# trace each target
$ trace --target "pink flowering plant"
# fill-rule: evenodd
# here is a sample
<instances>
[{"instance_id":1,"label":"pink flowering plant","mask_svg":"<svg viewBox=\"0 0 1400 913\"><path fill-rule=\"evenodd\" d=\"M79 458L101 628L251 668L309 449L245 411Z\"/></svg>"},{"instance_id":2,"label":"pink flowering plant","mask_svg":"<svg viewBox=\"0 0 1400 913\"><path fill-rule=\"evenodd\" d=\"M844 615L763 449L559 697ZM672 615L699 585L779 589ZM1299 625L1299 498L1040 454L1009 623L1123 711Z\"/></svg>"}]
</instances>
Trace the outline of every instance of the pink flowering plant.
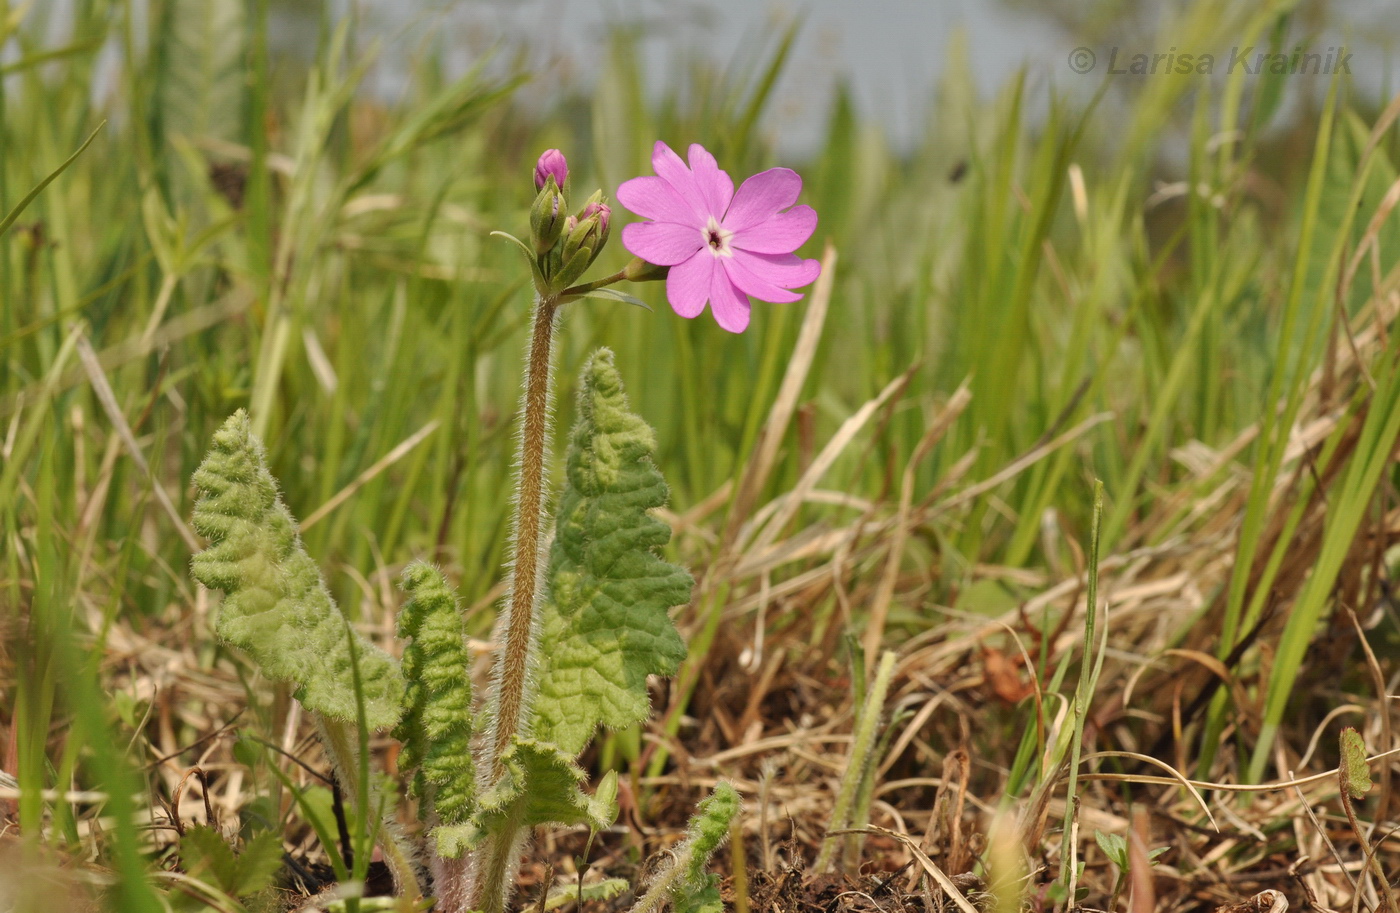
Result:
<instances>
[{"instance_id":1,"label":"pink flowering plant","mask_svg":"<svg viewBox=\"0 0 1400 913\"><path fill-rule=\"evenodd\" d=\"M605 829L617 818L617 776L609 772L589 795L577 759L600 730L633 726L649 717L648 677L676 674L687 652L668 612L690 600L693 578L660 555L671 529L652 514L669 496L654 459L655 433L630 409L610 350L599 349L585 367L556 510L547 515L553 347L562 309L587 299L643 304L614 285L664 279L669 304L681 317L694 318L708 305L722 329L739 334L750 324L751 299L791 303L818 276L819 264L794 253L814 232L818 216L798 201L802 179L788 168L773 168L735 184L703 146L690 145L687 163L659 141L651 158L655 173L623 182L617 200L642 219L622 228L623 243L635 257L618 272L590 282L584 278L609 242L614 214L600 191L572 209L568 163L558 149L538 157L527 240L499 232L527 258L535 295L521 409L507 586L498 623L490 689L481 701L472 692L463 622L454 590L440 570L420 561L406 569L399 634L405 640L401 663L347 628L298 536L245 412L228 420L196 475L195 527L211 541L192 566L199 581L226 594L215 625L222 639L248 653L269 677L290 683L318 726L345 793L353 798L363 831L379 844L404 898L433 897L438 913L505 913L531 830L549 824ZM737 791L723 782L698 808L687 838L650 880L633 910L648 913L667 905L681 913L717 908L719 897L707 864L740 807ZM421 845L402 834L368 767L369 732L388 728L403 745L399 766L410 774L423 834ZM606 881L590 890L615 893L629 886Z\"/></svg>"}]
</instances>

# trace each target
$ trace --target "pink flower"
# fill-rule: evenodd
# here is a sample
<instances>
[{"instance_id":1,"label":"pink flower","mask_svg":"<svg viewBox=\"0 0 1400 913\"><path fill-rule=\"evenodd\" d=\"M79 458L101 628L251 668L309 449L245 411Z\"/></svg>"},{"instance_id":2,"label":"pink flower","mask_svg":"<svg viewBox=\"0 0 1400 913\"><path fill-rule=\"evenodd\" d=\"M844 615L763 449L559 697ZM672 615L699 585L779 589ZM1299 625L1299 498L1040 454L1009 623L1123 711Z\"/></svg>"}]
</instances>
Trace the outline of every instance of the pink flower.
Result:
<instances>
[{"instance_id":1,"label":"pink flower","mask_svg":"<svg viewBox=\"0 0 1400 913\"><path fill-rule=\"evenodd\" d=\"M621 184L616 195L619 203L648 220L623 227L623 243L630 252L651 263L671 267L667 276L667 297L676 313L689 319L700 315L708 301L719 325L730 332L741 333L749 324L750 296L769 302L793 302L803 297L789 290L812 283L821 271L819 261L799 258L793 253L815 230L818 215L807 205L794 206L803 184L800 176L788 168L773 168L750 177L735 191L729 175L718 167L715 158L698 143L689 147L689 168L667 144L656 142L652 162L657 176L636 177Z\"/></svg>"}]
</instances>

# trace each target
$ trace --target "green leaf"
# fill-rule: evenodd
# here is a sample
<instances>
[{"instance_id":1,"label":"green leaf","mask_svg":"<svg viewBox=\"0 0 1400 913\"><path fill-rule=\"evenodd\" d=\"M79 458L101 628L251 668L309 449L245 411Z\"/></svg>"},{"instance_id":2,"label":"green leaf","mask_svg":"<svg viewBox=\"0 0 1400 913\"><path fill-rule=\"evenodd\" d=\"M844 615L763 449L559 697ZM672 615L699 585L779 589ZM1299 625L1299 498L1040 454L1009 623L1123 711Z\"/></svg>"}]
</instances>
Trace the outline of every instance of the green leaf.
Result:
<instances>
[{"instance_id":1,"label":"green leaf","mask_svg":"<svg viewBox=\"0 0 1400 913\"><path fill-rule=\"evenodd\" d=\"M206 825L197 825L187 829L180 839L179 850L182 868L190 875L208 882L231 897L246 897L270 887L282 863L283 848L280 837L271 831L262 832L247 842L242 852L237 855L219 832Z\"/></svg>"},{"instance_id":2,"label":"green leaf","mask_svg":"<svg viewBox=\"0 0 1400 913\"><path fill-rule=\"evenodd\" d=\"M577 757L600 725L619 729L649 716L648 675L673 675L687 653L667 610L690 601L692 576L658 555L670 538L670 528L649 512L666 504L669 490L652 461L656 441L650 428L630 410L610 350L599 349L586 365L566 464L567 477L559 503L548 569L548 598L542 612L539 681L534 707L534 737Z\"/></svg>"},{"instance_id":3,"label":"green leaf","mask_svg":"<svg viewBox=\"0 0 1400 913\"><path fill-rule=\"evenodd\" d=\"M1340 735L1340 743L1342 783L1352 798L1364 797L1372 788L1366 746L1360 733L1354 727L1345 727Z\"/></svg>"},{"instance_id":4,"label":"green leaf","mask_svg":"<svg viewBox=\"0 0 1400 913\"><path fill-rule=\"evenodd\" d=\"M737 791L730 783L721 781L709 796L700 802L687 827L687 852L683 855L686 865L686 880L696 886L703 880L710 858L728 837L732 822L740 810L741 800Z\"/></svg>"},{"instance_id":5,"label":"green leaf","mask_svg":"<svg viewBox=\"0 0 1400 913\"><path fill-rule=\"evenodd\" d=\"M224 892L232 894L239 877L238 865L232 849L222 835L209 826L197 825L187 829L180 841L179 849L182 867L190 875L210 882Z\"/></svg>"},{"instance_id":6,"label":"green leaf","mask_svg":"<svg viewBox=\"0 0 1400 913\"><path fill-rule=\"evenodd\" d=\"M317 567L302 546L296 522L278 495L276 483L268 470L263 445L251 431L247 413L239 409L216 434L207 457L192 478L199 493L192 524L212 544L193 558L192 575L208 588L226 591L215 625L220 638L248 653L270 679L292 682L299 686L296 696L309 709L346 722L355 722L359 708L351 665L350 638L355 639L366 724L371 729L388 728L399 720L404 683L396 661L352 630L334 604Z\"/></svg>"},{"instance_id":7,"label":"green leaf","mask_svg":"<svg viewBox=\"0 0 1400 913\"><path fill-rule=\"evenodd\" d=\"M4 233L43 190L75 161L92 142L106 124L105 119L72 155L51 172L22 199L0 223L0 234Z\"/></svg>"},{"instance_id":8,"label":"green leaf","mask_svg":"<svg viewBox=\"0 0 1400 913\"><path fill-rule=\"evenodd\" d=\"M719 878L713 874L706 874L703 885L692 890L678 893L673 899L673 913L724 913L725 909L719 889Z\"/></svg>"},{"instance_id":9,"label":"green leaf","mask_svg":"<svg viewBox=\"0 0 1400 913\"><path fill-rule=\"evenodd\" d=\"M687 827L687 837L674 853L673 862L654 878L646 893L633 908L633 913L654 913L668 900L675 913L723 913L723 905L718 892L718 878L707 871L711 857L728 836L733 822L741 807L740 795L732 785L721 781L710 795L700 802Z\"/></svg>"},{"instance_id":10,"label":"green leaf","mask_svg":"<svg viewBox=\"0 0 1400 913\"><path fill-rule=\"evenodd\" d=\"M411 787L414 794L424 798L425 818L449 825L463 824L475 809L475 770L470 749L473 733L472 690L469 676L470 662L456 593L441 572L425 562L415 562L404 569L403 586L410 596L399 614L398 633L404 640L403 669L407 683L404 717L393 734L404 744L399 764L403 770L417 770Z\"/></svg>"},{"instance_id":11,"label":"green leaf","mask_svg":"<svg viewBox=\"0 0 1400 913\"><path fill-rule=\"evenodd\" d=\"M489 835L511 833L545 824L568 826L583 824L597 831L610 826L611 821L598 816L599 809L581 788L588 778L570 757L553 746L530 740L516 739L501 757L505 772L493 787L480 796L477 811L466 825L440 827L435 831L440 855L455 858L464 850L478 847Z\"/></svg>"},{"instance_id":12,"label":"green leaf","mask_svg":"<svg viewBox=\"0 0 1400 913\"><path fill-rule=\"evenodd\" d=\"M587 298L624 303L644 309L651 313L652 308L645 302L638 298L611 288L597 288L577 297L582 298Z\"/></svg>"},{"instance_id":13,"label":"green leaf","mask_svg":"<svg viewBox=\"0 0 1400 913\"><path fill-rule=\"evenodd\" d=\"M271 886L274 878L282 864L283 848L280 836L272 831L263 831L247 842L237 859L237 881L230 892L236 896L245 896L256 893Z\"/></svg>"},{"instance_id":14,"label":"green leaf","mask_svg":"<svg viewBox=\"0 0 1400 913\"><path fill-rule=\"evenodd\" d=\"M631 882L621 878L607 878L597 882L583 884L581 891L577 883L559 885L545 898L544 909L547 911L556 909L566 904L580 900L580 892L583 903L611 900L631 888Z\"/></svg>"},{"instance_id":15,"label":"green leaf","mask_svg":"<svg viewBox=\"0 0 1400 913\"><path fill-rule=\"evenodd\" d=\"M1127 841L1123 836L1099 831L1095 831L1095 838L1100 848L1111 861L1121 869L1126 869L1128 865L1127 854Z\"/></svg>"}]
</instances>

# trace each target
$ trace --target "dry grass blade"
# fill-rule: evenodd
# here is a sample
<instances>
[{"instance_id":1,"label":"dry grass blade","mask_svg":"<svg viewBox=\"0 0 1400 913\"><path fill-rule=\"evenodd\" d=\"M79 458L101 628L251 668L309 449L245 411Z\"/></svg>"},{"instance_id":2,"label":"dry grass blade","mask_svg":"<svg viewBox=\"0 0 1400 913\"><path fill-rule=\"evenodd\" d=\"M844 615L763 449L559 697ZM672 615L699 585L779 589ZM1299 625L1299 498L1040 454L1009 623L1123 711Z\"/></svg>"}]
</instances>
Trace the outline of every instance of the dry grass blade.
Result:
<instances>
[{"instance_id":1,"label":"dry grass blade","mask_svg":"<svg viewBox=\"0 0 1400 913\"><path fill-rule=\"evenodd\" d=\"M182 517L159 480L154 477L127 421L86 334L82 333L77 338L77 352L97 396L109 420L119 435L133 461L150 484L154 496L191 552L199 551L202 546L198 538Z\"/></svg>"},{"instance_id":2,"label":"dry grass blade","mask_svg":"<svg viewBox=\"0 0 1400 913\"><path fill-rule=\"evenodd\" d=\"M897 842L909 852L920 866L964 913L980 913L947 874L943 872L919 846L918 841L905 834L874 825L870 825L866 827L829 832L828 837L851 833L859 833L879 835Z\"/></svg>"},{"instance_id":3,"label":"dry grass blade","mask_svg":"<svg viewBox=\"0 0 1400 913\"><path fill-rule=\"evenodd\" d=\"M725 545L732 544L759 493L770 474L819 345L834 285L837 250L828 242L823 254L821 272L805 312L802 325L782 382L759 437L757 448L742 477L724 538Z\"/></svg>"},{"instance_id":4,"label":"dry grass blade","mask_svg":"<svg viewBox=\"0 0 1400 913\"><path fill-rule=\"evenodd\" d=\"M774 516L744 549L747 552L760 553L768 549L792 519L811 491L868 421L897 394L906 388L918 366L914 365L888 383L881 392L844 421L792 490L779 499L780 505L776 510Z\"/></svg>"},{"instance_id":5,"label":"dry grass blade","mask_svg":"<svg viewBox=\"0 0 1400 913\"><path fill-rule=\"evenodd\" d=\"M863 643L867 666L873 668L881 644L908 533L916 469L942 438L971 401L971 392L966 379L958 388L923 435L906 464L901 481L900 499L884 572L867 620Z\"/></svg>"},{"instance_id":6,"label":"dry grass blade","mask_svg":"<svg viewBox=\"0 0 1400 913\"><path fill-rule=\"evenodd\" d=\"M299 530L303 533L328 515L361 488L410 452L440 426L439 420L433 419L382 457L319 507L301 523Z\"/></svg>"}]
</instances>

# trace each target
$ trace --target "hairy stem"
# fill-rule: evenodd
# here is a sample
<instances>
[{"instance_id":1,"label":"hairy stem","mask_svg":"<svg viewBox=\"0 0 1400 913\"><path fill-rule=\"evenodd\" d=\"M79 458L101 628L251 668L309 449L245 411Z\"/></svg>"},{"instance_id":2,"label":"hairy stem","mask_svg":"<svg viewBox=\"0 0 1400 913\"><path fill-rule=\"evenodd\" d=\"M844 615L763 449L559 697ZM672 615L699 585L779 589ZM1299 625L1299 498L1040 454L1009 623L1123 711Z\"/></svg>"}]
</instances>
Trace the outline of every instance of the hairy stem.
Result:
<instances>
[{"instance_id":1,"label":"hairy stem","mask_svg":"<svg viewBox=\"0 0 1400 913\"><path fill-rule=\"evenodd\" d=\"M1350 794L1350 786L1346 777L1346 766L1344 762L1338 770L1340 800L1352 829L1360 843L1365 859L1364 865L1369 868L1377 880L1380 894L1388 913L1397 913L1397 901L1387 876L1375 855L1375 851L1355 813ZM1358 884L1357 890L1358 895L1364 886L1364 873Z\"/></svg>"},{"instance_id":2,"label":"hairy stem","mask_svg":"<svg viewBox=\"0 0 1400 913\"><path fill-rule=\"evenodd\" d=\"M836 831L858 826L852 819L861 784L871 764L876 760L873 755L884 703L895 665L895 654L887 650L883 655L874 680L857 721L847 765L832 812L829 831ZM834 860L837 843L829 837L823 844L814 867L817 873L829 872ZM848 859L853 854L849 851L845 854Z\"/></svg>"},{"instance_id":3,"label":"hairy stem","mask_svg":"<svg viewBox=\"0 0 1400 913\"><path fill-rule=\"evenodd\" d=\"M482 787L487 789L505 774L504 757L514 738L527 736L526 694L537 621L541 571L546 456L551 408L552 337L559 305L558 296L537 298L528 353L517 464L518 477L512 547L512 572L501 634L502 646L496 662L490 711L492 721ZM512 826L492 834L478 853L479 858L471 868L470 909L499 913L505 908L522 842L520 828Z\"/></svg>"},{"instance_id":4,"label":"hairy stem","mask_svg":"<svg viewBox=\"0 0 1400 913\"><path fill-rule=\"evenodd\" d=\"M356 812L367 825L379 804L377 792L372 783L367 785L367 809L359 807L360 793L358 787L359 753L353 727L347 723L313 712L322 743L333 765L335 778L356 808ZM423 896L415 868L388 818L379 823L376 838L392 876L397 894L415 899Z\"/></svg>"},{"instance_id":5,"label":"hairy stem","mask_svg":"<svg viewBox=\"0 0 1400 913\"><path fill-rule=\"evenodd\" d=\"M544 532L543 514L547 436L550 422L552 336L558 304L554 297L537 301L528 355L518 459L518 486L512 548L513 566L504 627L504 642L496 664L496 689L489 773L493 782L504 773L503 757L513 738L526 735L522 728L537 597L539 589L541 540Z\"/></svg>"},{"instance_id":6,"label":"hairy stem","mask_svg":"<svg viewBox=\"0 0 1400 913\"><path fill-rule=\"evenodd\" d=\"M523 849L524 836L519 825L513 825L491 834L479 851L478 898L473 908L486 913L503 913L516 875L516 868Z\"/></svg>"}]
</instances>

